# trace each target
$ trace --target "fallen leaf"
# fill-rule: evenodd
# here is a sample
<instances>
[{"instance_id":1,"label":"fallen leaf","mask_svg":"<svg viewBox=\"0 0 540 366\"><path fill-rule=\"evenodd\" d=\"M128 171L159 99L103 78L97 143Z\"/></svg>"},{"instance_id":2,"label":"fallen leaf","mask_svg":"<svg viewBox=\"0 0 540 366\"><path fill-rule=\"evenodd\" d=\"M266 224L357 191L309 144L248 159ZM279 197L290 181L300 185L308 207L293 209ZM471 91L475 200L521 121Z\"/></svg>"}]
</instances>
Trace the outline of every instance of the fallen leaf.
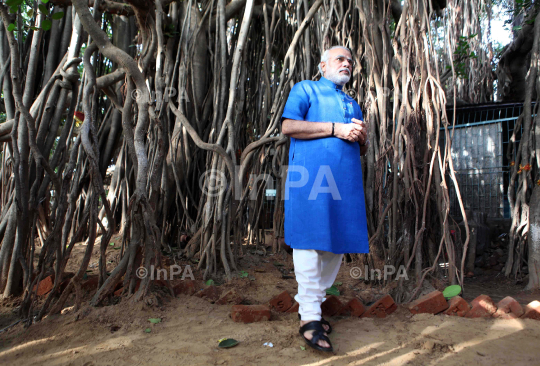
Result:
<instances>
[{"instance_id":1,"label":"fallen leaf","mask_svg":"<svg viewBox=\"0 0 540 366\"><path fill-rule=\"evenodd\" d=\"M332 286L326 290L326 294L329 295L339 296L340 295L340 291L334 286Z\"/></svg>"},{"instance_id":2,"label":"fallen leaf","mask_svg":"<svg viewBox=\"0 0 540 366\"><path fill-rule=\"evenodd\" d=\"M235 346L239 344L239 342L234 339L226 339L219 343L218 347L223 348L230 348Z\"/></svg>"}]
</instances>

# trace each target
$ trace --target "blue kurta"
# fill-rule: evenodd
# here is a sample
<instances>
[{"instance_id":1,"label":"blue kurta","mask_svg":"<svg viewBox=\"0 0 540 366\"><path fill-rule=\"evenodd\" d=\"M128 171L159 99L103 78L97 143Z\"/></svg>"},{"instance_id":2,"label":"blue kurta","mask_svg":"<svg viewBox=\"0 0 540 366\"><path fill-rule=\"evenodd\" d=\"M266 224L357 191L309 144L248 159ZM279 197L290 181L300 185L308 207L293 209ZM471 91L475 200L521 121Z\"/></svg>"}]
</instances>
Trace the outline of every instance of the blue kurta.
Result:
<instances>
[{"instance_id":1,"label":"blue kurta","mask_svg":"<svg viewBox=\"0 0 540 366\"><path fill-rule=\"evenodd\" d=\"M291 138L289 154L289 167L285 187L285 218L284 227L286 243L296 249L312 249L332 252L337 254L346 253L369 253L364 196L359 143L349 142L334 136L308 140ZM360 106L343 91L341 87L323 77L318 81L303 81L295 85L290 92L281 120L288 119L317 122L353 123L352 118L363 120Z\"/></svg>"}]
</instances>

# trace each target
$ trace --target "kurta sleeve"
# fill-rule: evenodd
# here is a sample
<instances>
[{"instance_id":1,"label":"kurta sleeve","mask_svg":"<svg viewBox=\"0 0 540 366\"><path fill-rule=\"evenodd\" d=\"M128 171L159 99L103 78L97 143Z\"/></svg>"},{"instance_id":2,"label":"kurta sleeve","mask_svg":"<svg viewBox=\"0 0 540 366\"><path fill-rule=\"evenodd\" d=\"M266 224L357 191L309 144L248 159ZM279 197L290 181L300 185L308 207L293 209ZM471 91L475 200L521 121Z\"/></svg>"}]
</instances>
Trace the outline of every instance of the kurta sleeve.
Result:
<instances>
[{"instance_id":1,"label":"kurta sleeve","mask_svg":"<svg viewBox=\"0 0 540 366\"><path fill-rule=\"evenodd\" d=\"M363 115L360 107L355 101L354 103L356 104L355 113L355 119L358 119L363 121Z\"/></svg>"},{"instance_id":2,"label":"kurta sleeve","mask_svg":"<svg viewBox=\"0 0 540 366\"><path fill-rule=\"evenodd\" d=\"M301 82L294 85L290 92L281 118L281 122L285 119L299 120L301 121L305 120L305 117L308 112L310 106L308 93L305 91L304 86L302 82Z\"/></svg>"}]
</instances>

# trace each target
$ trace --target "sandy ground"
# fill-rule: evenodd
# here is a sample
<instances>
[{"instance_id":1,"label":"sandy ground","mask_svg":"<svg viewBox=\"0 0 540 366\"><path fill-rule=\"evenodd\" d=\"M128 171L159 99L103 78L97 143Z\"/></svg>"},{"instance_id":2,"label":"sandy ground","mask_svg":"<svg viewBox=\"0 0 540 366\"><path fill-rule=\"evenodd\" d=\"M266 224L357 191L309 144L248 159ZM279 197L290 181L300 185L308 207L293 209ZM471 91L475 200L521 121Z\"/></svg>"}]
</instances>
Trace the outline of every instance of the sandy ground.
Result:
<instances>
[{"instance_id":1,"label":"sandy ground","mask_svg":"<svg viewBox=\"0 0 540 366\"><path fill-rule=\"evenodd\" d=\"M296 314L273 313L273 321L249 324L234 323L230 318L230 306L217 306L197 297L181 295L173 299L159 292L152 305L134 303L128 298L115 305L94 308L86 305L76 312L72 309L65 309L62 315L48 317L26 330L20 323L0 335L0 365L7 365L161 365L446 365L536 365L540 356L540 321L524 320L469 319L423 314L412 316L403 306L385 319L363 319L344 317L329 318L335 331L330 335L336 353L330 354L315 351L307 347L298 333L298 322ZM246 303L264 303L284 289L295 294L295 279L284 279L279 271L290 266L290 259L283 258L284 267L274 267L272 257L254 256L240 265L249 273L249 278L237 278L230 284L222 284L223 288L234 287L246 297ZM381 294L375 286L351 281L348 275L349 267L343 266L338 279L343 295L379 298ZM0 328L15 320L10 309L3 302L0 309ZM238 346L228 349L219 349L217 345L220 338L234 338L240 342ZM162 318L161 324L150 324L148 318ZM273 348L262 346L266 342L272 342ZM145 328L152 328L150 333L145 332Z\"/></svg>"},{"instance_id":2,"label":"sandy ground","mask_svg":"<svg viewBox=\"0 0 540 366\"><path fill-rule=\"evenodd\" d=\"M201 299L192 297L178 297L159 310L142 310L125 309L122 319L131 318L131 323L122 325L117 316L120 305L95 309L80 309L79 318L89 311L85 318L77 320L77 314L69 314L47 319L33 326L30 331L18 328L1 340L0 363L4 365L152 365L400 365L498 365L502 364L523 365L536 365L540 356L540 322L531 320L472 320L444 316L418 315L408 318L408 313L404 308L385 319L333 319L334 332L330 336L336 350L334 354L325 354L309 349L301 350L305 344L297 333L298 324L294 314L278 317L271 322L248 324L233 323L229 317L229 307L213 305ZM218 349L217 340L226 337L240 341L239 345L230 349ZM152 325L148 322L148 317L162 317L163 323ZM273 349L262 345L266 342L273 342ZM143 332L146 327L152 327L152 333ZM13 344L8 338L17 340Z\"/></svg>"}]
</instances>

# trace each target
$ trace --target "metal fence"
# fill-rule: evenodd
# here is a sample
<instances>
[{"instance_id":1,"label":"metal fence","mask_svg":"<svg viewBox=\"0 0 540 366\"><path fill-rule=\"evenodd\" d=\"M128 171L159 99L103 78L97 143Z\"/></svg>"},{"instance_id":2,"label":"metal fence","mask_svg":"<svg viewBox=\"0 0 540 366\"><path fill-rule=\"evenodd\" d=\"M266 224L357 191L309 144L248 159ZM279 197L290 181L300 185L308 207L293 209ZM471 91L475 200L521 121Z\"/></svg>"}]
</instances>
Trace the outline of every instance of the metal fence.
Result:
<instances>
[{"instance_id":1,"label":"metal fence","mask_svg":"<svg viewBox=\"0 0 540 366\"><path fill-rule=\"evenodd\" d=\"M458 108L456 112L456 121L454 131L450 128L451 137L453 132L451 151L456 176L465 208L479 212L485 212L489 218L510 218L510 213L507 194L509 179L509 162L506 155L515 124L523 109L523 104L496 104ZM453 217L460 218L461 214L454 185L449 183L450 212ZM453 109L448 109L447 113L450 121L453 121ZM444 147L445 141L444 134L441 139L441 146ZM517 144L521 136L520 132L517 137Z\"/></svg>"}]
</instances>

